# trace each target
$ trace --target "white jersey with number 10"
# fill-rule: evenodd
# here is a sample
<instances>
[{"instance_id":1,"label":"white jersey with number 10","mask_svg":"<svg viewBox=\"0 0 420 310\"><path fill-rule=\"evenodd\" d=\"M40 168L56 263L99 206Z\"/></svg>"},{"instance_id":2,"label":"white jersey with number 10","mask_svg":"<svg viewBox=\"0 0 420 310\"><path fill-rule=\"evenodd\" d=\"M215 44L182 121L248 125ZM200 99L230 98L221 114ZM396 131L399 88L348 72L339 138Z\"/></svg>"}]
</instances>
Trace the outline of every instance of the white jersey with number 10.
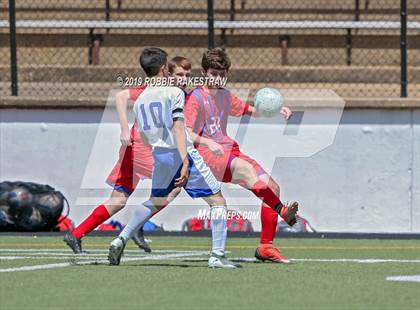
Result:
<instances>
[{"instance_id":1,"label":"white jersey with number 10","mask_svg":"<svg viewBox=\"0 0 420 310\"><path fill-rule=\"evenodd\" d=\"M147 87L140 95L135 102L133 109L139 124L139 131L145 134L148 140L149 144L155 147L172 148L170 149L176 148L175 140L172 133L173 120L177 118L184 118L183 110L185 102L185 94L179 87Z\"/></svg>"}]
</instances>

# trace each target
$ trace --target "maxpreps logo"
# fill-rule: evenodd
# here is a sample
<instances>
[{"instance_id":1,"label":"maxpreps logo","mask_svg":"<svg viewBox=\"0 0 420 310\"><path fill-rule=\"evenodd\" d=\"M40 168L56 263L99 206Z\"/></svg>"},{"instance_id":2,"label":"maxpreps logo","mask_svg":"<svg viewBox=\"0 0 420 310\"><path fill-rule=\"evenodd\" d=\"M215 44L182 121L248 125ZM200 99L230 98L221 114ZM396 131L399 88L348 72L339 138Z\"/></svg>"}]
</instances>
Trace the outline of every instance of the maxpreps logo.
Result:
<instances>
[{"instance_id":1,"label":"maxpreps logo","mask_svg":"<svg viewBox=\"0 0 420 310\"><path fill-rule=\"evenodd\" d=\"M211 212L211 210L207 209L201 209L198 211L197 218L199 220L224 219L222 218L226 217L224 218L229 221L232 220L247 220L251 221L254 220L258 220L260 217L260 212L258 211L242 211L242 212L234 210L228 210L227 213L215 212Z\"/></svg>"}]
</instances>

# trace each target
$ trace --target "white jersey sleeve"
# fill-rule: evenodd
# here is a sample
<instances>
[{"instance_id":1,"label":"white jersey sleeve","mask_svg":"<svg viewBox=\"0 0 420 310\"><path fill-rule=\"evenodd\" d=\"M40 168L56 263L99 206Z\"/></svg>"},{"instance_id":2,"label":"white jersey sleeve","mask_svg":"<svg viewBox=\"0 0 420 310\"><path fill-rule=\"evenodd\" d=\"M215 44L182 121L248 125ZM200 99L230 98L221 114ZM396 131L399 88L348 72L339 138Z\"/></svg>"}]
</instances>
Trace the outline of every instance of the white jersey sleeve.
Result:
<instances>
[{"instance_id":1,"label":"white jersey sleeve","mask_svg":"<svg viewBox=\"0 0 420 310\"><path fill-rule=\"evenodd\" d=\"M184 92L180 89L179 89L178 93L174 93L174 96L171 101L171 105L172 115L173 119L177 119L180 118L184 119L184 113L183 113L185 102L185 96Z\"/></svg>"}]
</instances>

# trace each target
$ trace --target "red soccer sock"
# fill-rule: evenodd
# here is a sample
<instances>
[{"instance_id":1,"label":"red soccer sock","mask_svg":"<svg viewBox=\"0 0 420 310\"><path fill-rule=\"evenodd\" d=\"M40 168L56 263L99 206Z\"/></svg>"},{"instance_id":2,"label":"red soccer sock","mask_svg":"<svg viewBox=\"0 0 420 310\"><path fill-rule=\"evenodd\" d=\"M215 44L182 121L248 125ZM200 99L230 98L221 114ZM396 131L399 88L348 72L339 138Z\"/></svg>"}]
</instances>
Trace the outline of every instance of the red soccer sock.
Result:
<instances>
[{"instance_id":1,"label":"red soccer sock","mask_svg":"<svg viewBox=\"0 0 420 310\"><path fill-rule=\"evenodd\" d=\"M275 210L279 213L281 209L282 205L283 206L278 196L267 186L265 182L264 182L260 180L255 183L251 189L252 192L271 208Z\"/></svg>"},{"instance_id":2,"label":"red soccer sock","mask_svg":"<svg viewBox=\"0 0 420 310\"><path fill-rule=\"evenodd\" d=\"M262 206L261 209L261 224L262 226L260 238L260 243L263 244L272 244L276 233L276 231L278 220L278 213L272 209L267 207Z\"/></svg>"},{"instance_id":3,"label":"red soccer sock","mask_svg":"<svg viewBox=\"0 0 420 310\"><path fill-rule=\"evenodd\" d=\"M74 237L79 238L81 238L92 231L98 226L111 217L107 210L105 206L106 205L99 205L81 224L74 229L72 233Z\"/></svg>"}]
</instances>

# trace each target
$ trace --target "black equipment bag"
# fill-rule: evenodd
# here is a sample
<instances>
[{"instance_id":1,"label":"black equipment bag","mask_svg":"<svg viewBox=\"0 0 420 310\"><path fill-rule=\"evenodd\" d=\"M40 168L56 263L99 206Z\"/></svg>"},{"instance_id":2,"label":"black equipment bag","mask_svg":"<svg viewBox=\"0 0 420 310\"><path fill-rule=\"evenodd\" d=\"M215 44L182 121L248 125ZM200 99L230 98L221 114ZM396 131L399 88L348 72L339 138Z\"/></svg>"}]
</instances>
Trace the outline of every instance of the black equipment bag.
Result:
<instances>
[{"instance_id":1,"label":"black equipment bag","mask_svg":"<svg viewBox=\"0 0 420 310\"><path fill-rule=\"evenodd\" d=\"M48 231L55 230L65 205L67 206L67 215L69 211L69 203L61 192L48 185L43 185L35 183L18 181L14 182L5 181L0 183L0 231Z\"/></svg>"}]
</instances>

